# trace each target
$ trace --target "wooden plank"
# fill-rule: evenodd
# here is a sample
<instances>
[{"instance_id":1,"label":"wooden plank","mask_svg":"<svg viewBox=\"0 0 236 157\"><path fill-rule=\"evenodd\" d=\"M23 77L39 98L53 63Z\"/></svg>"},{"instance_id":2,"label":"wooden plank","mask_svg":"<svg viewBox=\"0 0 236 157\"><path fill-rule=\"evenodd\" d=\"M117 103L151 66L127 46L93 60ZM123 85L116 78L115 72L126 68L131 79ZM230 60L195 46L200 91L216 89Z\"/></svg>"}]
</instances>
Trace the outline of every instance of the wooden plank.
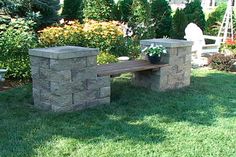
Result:
<instances>
[{"instance_id":1,"label":"wooden plank","mask_svg":"<svg viewBox=\"0 0 236 157\"><path fill-rule=\"evenodd\" d=\"M130 61L118 63L115 63L103 65L98 65L97 69L98 75L98 76L102 76L115 75L128 72L132 72L148 70L154 69L158 69L164 66L167 66L167 64L152 64L147 61L143 60L140 60L136 61Z\"/></svg>"}]
</instances>

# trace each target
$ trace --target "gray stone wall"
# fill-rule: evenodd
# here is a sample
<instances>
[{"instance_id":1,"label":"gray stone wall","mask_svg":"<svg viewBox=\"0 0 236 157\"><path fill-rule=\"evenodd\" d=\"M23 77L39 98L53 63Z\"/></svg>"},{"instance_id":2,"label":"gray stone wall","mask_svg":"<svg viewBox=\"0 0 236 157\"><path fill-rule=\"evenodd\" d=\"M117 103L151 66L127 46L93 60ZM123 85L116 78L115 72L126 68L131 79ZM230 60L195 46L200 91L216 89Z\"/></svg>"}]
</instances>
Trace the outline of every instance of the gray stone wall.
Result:
<instances>
[{"instance_id":1,"label":"gray stone wall","mask_svg":"<svg viewBox=\"0 0 236 157\"><path fill-rule=\"evenodd\" d=\"M97 68L97 60L96 58L98 53L97 49L69 46L63 46L65 47L60 47L37 49L32 49L29 51L31 63L31 67L33 83L33 91L34 105L38 108L45 110L59 112L79 110L82 109L100 104L110 103L110 77L97 77L96 66Z\"/></svg>"},{"instance_id":2,"label":"gray stone wall","mask_svg":"<svg viewBox=\"0 0 236 157\"><path fill-rule=\"evenodd\" d=\"M70 46L62 46L64 47L59 47L36 49L32 49L29 51L31 63L31 68L33 84L33 91L34 105L38 108L49 111L59 112L74 111L102 104L109 104L111 95L110 76L98 77L97 74L97 59L98 49L80 47ZM167 66L163 67L158 70L154 71L153 70L137 72L134 74L133 83L138 86L142 86L157 91L162 91L184 87L190 85L191 61L191 50L192 42L180 40L164 39L153 39L149 40L141 40L141 47L144 48L151 45L152 43L157 44L161 44L167 48L168 54L162 58L162 63L168 64Z\"/></svg>"},{"instance_id":3,"label":"gray stone wall","mask_svg":"<svg viewBox=\"0 0 236 157\"><path fill-rule=\"evenodd\" d=\"M168 66L160 68L160 70L158 71L148 71L136 72L134 76L133 83L138 86L141 86L149 88L156 91L164 91L169 89L173 89L180 88L190 85L191 65L191 52L192 42L187 41L183 40L167 39L152 39L148 40L143 40L140 42L142 50L146 47L148 47L153 43L157 45L162 45L167 48L168 54L162 57L161 62L164 63L168 64ZM147 59L144 54L142 59Z\"/></svg>"}]
</instances>

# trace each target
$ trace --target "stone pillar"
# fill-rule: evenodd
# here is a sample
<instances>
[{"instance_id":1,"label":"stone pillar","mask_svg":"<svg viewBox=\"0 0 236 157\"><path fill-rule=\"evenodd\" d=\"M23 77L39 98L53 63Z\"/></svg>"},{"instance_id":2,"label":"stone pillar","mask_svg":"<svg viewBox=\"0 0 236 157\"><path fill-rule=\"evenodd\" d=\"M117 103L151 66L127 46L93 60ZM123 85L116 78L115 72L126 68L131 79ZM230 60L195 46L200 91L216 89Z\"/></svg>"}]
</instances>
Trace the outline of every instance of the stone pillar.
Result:
<instances>
[{"instance_id":1,"label":"stone pillar","mask_svg":"<svg viewBox=\"0 0 236 157\"><path fill-rule=\"evenodd\" d=\"M168 54L162 57L161 62L169 65L161 68L159 69L161 70L155 71L150 71L136 72L134 76L134 84L138 86L142 86L148 88L149 88L155 91L164 91L170 89L175 89L184 87L190 85L191 65L191 52L192 42L183 40L169 39L151 39L147 40L143 40L140 42L142 50L146 47L149 47L152 43L156 45L163 45L167 50ZM143 59L147 59L145 58L143 54Z\"/></svg>"},{"instance_id":2,"label":"stone pillar","mask_svg":"<svg viewBox=\"0 0 236 157\"><path fill-rule=\"evenodd\" d=\"M106 77L97 77L97 73L96 69L97 65L97 59L98 49L70 46L64 46L62 47L57 47L37 49L32 49L29 51L31 63L31 68L33 84L33 91L34 105L38 108L45 110L57 112L61 112L78 110L97 105L102 104L110 103L110 78Z\"/></svg>"}]
</instances>

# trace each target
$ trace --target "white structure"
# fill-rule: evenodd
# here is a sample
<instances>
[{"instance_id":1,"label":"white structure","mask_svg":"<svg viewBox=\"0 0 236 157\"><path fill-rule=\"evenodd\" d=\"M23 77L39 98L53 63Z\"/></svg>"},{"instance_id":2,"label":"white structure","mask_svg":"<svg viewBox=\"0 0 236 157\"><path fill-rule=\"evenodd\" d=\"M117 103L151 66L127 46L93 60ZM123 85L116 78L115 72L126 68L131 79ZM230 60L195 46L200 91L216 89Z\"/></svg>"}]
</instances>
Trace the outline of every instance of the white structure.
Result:
<instances>
[{"instance_id":1,"label":"white structure","mask_svg":"<svg viewBox=\"0 0 236 157\"><path fill-rule=\"evenodd\" d=\"M233 12L233 7L232 0L228 0L227 8L222 22L221 25L220 29L218 33L218 37L222 37L223 43L228 39L226 38L231 38L229 39L233 40L233 14L232 16Z\"/></svg>"},{"instance_id":2,"label":"white structure","mask_svg":"<svg viewBox=\"0 0 236 157\"><path fill-rule=\"evenodd\" d=\"M204 35L203 34L202 30L195 24L193 23L189 23L185 29L185 39L187 39L189 41L193 41L192 52L194 54L192 58L193 62L193 64L197 64L198 66L202 66L207 64L207 61L202 60L202 54L206 54L208 55L219 52L220 44L221 41L220 38L212 36ZM205 43L205 39L212 40L214 41L214 44L207 44Z\"/></svg>"}]
</instances>

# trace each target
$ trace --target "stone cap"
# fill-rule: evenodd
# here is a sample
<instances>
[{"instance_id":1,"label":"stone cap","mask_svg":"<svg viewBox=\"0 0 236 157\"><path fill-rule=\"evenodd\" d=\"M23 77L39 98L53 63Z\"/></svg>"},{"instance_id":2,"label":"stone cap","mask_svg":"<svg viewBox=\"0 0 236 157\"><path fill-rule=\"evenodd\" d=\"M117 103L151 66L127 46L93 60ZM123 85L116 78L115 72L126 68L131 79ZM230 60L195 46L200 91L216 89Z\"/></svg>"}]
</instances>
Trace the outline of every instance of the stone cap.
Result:
<instances>
[{"instance_id":1,"label":"stone cap","mask_svg":"<svg viewBox=\"0 0 236 157\"><path fill-rule=\"evenodd\" d=\"M29 55L32 56L42 57L46 58L59 59L65 59L81 57L93 56L98 54L99 52L100 51L96 48L90 48L75 46L61 46L57 47L43 48L30 49L29 51Z\"/></svg>"},{"instance_id":2,"label":"stone cap","mask_svg":"<svg viewBox=\"0 0 236 157\"><path fill-rule=\"evenodd\" d=\"M141 40L140 43L142 45L151 45L153 43L159 45L163 45L164 47L168 47L172 48L177 47L188 47L193 45L193 42L191 41L182 40L174 39L167 39L162 38L158 39L151 39Z\"/></svg>"}]
</instances>

